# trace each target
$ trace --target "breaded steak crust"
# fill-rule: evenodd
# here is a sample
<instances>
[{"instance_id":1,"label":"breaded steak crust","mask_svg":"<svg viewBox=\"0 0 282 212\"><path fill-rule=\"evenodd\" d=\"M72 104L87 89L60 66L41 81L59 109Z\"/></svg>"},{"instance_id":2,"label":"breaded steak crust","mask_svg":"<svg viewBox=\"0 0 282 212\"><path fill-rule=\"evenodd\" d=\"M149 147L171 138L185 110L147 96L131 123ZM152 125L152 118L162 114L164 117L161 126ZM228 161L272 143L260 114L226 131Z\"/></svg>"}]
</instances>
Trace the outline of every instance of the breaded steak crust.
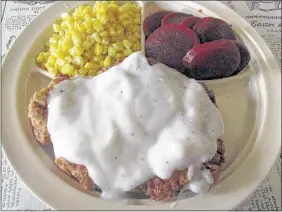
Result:
<instances>
[{"instance_id":1,"label":"breaded steak crust","mask_svg":"<svg viewBox=\"0 0 282 212\"><path fill-rule=\"evenodd\" d=\"M64 80L68 79L68 77L61 76L51 81L47 88L43 88L34 94L30 101L28 108L28 116L31 121L32 126L34 134L37 140L41 145L45 145L51 142L50 136L47 128L48 106L48 95L55 85L59 83ZM177 194L183 186L189 183L189 179L187 179L187 169L185 170L176 170L170 178L166 180L164 180L158 177L155 177L149 180L131 192L141 191L151 199L154 200L167 200L171 198ZM88 174L87 168L83 165L77 164L72 163L65 159L60 157L55 159L55 163L60 169L83 185L86 190L90 190L97 187ZM211 161L202 165L211 170L211 171L216 183L220 173L220 168L224 162L224 151L225 153L223 142L221 139L218 139L218 145L217 152ZM204 85L203 85L210 97L214 104L215 103L215 99L212 91L208 90L208 88Z\"/></svg>"}]
</instances>

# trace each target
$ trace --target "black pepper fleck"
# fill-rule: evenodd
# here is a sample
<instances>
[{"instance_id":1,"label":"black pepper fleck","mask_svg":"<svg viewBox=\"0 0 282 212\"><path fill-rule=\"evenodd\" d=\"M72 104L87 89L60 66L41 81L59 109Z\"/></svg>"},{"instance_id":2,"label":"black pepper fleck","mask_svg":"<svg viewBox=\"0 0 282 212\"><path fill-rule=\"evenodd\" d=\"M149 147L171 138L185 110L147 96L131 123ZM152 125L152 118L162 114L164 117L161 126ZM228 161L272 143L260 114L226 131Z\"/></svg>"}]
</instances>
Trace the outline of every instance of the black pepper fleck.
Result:
<instances>
[{"instance_id":1,"label":"black pepper fleck","mask_svg":"<svg viewBox=\"0 0 282 212\"><path fill-rule=\"evenodd\" d=\"M170 162L166 161L167 164Z\"/></svg>"},{"instance_id":2,"label":"black pepper fleck","mask_svg":"<svg viewBox=\"0 0 282 212\"><path fill-rule=\"evenodd\" d=\"M117 159L117 157L114 158Z\"/></svg>"},{"instance_id":3,"label":"black pepper fleck","mask_svg":"<svg viewBox=\"0 0 282 212\"><path fill-rule=\"evenodd\" d=\"M123 93L123 91L120 92Z\"/></svg>"},{"instance_id":4,"label":"black pepper fleck","mask_svg":"<svg viewBox=\"0 0 282 212\"><path fill-rule=\"evenodd\" d=\"M64 91L65 90L60 90L60 93L63 93Z\"/></svg>"}]
</instances>

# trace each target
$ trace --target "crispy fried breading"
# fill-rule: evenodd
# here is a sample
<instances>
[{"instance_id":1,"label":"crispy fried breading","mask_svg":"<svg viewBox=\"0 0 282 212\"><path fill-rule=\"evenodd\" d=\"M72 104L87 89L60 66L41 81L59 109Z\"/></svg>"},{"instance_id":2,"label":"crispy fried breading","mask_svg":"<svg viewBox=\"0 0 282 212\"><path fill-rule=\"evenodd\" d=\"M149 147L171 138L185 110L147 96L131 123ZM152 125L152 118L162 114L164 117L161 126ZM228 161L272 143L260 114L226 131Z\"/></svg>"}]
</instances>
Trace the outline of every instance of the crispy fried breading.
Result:
<instances>
[{"instance_id":1,"label":"crispy fried breading","mask_svg":"<svg viewBox=\"0 0 282 212\"><path fill-rule=\"evenodd\" d=\"M53 89L54 85L55 85L69 77L62 76L51 81L47 88L43 88L34 94L30 101L28 108L28 117L30 118L33 128L34 134L37 140L41 145L45 145L51 142L49 133L47 127L47 115L48 117L47 103L49 91ZM187 179L187 170L176 170L173 174L169 179L163 180L158 177L154 177L141 185L137 188L132 190L131 192L142 192L146 195L153 200L167 200L174 196L183 186L189 182L189 179ZM74 178L83 185L86 190L90 190L95 188L95 184L89 176L86 166L71 163L64 158L56 158L55 162L58 167L70 176ZM217 180L220 173L220 168L224 161L224 151L225 153L223 142L221 139L218 139L218 147L217 152L211 161L203 165L212 171L215 181ZM204 84L203 86L207 91L212 101L215 103L214 95Z\"/></svg>"}]
</instances>

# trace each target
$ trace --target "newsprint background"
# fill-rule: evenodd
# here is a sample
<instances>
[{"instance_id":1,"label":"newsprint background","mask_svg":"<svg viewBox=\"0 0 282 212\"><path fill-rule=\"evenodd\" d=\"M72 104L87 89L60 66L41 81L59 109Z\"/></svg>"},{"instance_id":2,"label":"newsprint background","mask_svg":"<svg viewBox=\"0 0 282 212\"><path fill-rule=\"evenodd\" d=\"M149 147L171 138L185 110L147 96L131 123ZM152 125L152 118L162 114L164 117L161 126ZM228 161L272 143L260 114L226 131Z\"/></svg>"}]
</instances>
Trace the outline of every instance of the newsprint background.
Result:
<instances>
[{"instance_id":1,"label":"newsprint background","mask_svg":"<svg viewBox=\"0 0 282 212\"><path fill-rule=\"evenodd\" d=\"M281 65L281 1L222 1L227 5L238 13L248 21L266 41ZM53 1L2 1L1 21L2 23L2 59L13 42L22 29L43 10L51 5ZM46 210L50 209L29 192L25 186L19 180L7 162L3 154L2 153L1 181L2 191L1 206L2 210L17 210L21 211L28 210ZM262 210L281 211L281 157L279 157L268 176L261 184L254 193L235 209L239 211L246 210Z\"/></svg>"}]
</instances>

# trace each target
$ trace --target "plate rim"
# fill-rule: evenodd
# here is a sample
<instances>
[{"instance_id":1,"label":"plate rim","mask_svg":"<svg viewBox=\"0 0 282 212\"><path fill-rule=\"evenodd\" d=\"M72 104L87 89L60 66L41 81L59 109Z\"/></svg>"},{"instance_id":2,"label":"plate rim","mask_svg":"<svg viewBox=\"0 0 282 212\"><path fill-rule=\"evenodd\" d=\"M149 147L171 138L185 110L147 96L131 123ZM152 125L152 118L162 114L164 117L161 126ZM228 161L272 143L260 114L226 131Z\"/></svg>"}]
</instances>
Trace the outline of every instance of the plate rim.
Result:
<instances>
[{"instance_id":1,"label":"plate rim","mask_svg":"<svg viewBox=\"0 0 282 212\"><path fill-rule=\"evenodd\" d=\"M1 121L1 133L2 148L7 160L15 172L16 174L27 187L37 198L42 200L45 204L54 209L64 209L62 204L63 202L52 200L52 196L45 187L44 192L39 187L35 187L40 182L31 182L30 174L22 174L27 172L21 167L22 161L19 160L12 156L13 150L10 144L4 141L3 132L10 135L7 128L5 130ZM3 108L7 108L2 106L4 98L2 85L4 84L2 76L8 72L4 67L14 67L8 64L12 64L17 60L13 59L13 55L18 55L19 53L17 49L23 38L32 30L31 23L38 23L53 10L67 4L68 2L55 2L40 14L29 24L23 29L16 39L7 53L3 61L1 75L1 120L3 120L3 117L8 118L5 113L3 116ZM272 148L272 154L270 154L267 162L260 159L260 162L265 164L267 168L259 171L259 177L252 181L250 185L246 189L243 196L241 189L240 191L232 191L233 192L231 200L226 194L225 203L217 208L215 209L232 209L241 202L254 191L269 172L273 165L280 150L281 144L280 142L272 143L277 145L275 147L278 149ZM238 21L240 20L244 25L248 27L247 31L256 39L256 43L260 43L260 48L262 55L266 58L275 60L273 55L264 41L256 31L240 16L222 3L220 2L216 2L200 1L196 1L197 4L214 12L217 6L217 13L223 10ZM39 166L46 166L42 161L38 160L38 154L34 154L30 156L30 158L36 160L31 163L37 167L36 169L40 170L48 176L55 180L57 178L59 179L57 183L61 185L67 191L80 196L81 204L91 201L104 205L100 209L106 209L107 201L106 203L102 200L96 199L72 187L65 182L53 173L52 173ZM265 61L268 70L274 69L272 71L276 74L264 76L269 80L277 83L267 83L268 89L274 91L278 88L281 87L281 74L277 63L269 64ZM267 118L267 123L277 116L274 111L277 112L280 106L279 114L281 111L281 95L277 92L271 92L273 93L267 96L268 101L275 102L277 104L266 104L271 109L265 118ZM229 176L222 182L221 186L228 188L227 181L234 180L235 172L241 173L252 164L252 158L256 157L255 153L252 151L244 160L242 164L235 170L233 174ZM126 205L128 210L140 209L145 210L152 210L160 208L163 209L169 209L169 202L161 205L146 205L138 206ZM281 120L279 120L277 126L272 133L266 132L262 128L261 136L273 138L279 140L281 137ZM112 204L112 208L119 209L124 209L124 205L120 205L120 203ZM204 195L210 198L206 203L214 201L213 192ZM184 200L179 205L181 208L185 207L188 201ZM17 101L12 97L4 97L14 103ZM15 79L13 82L15 87L13 90L16 97L15 91L17 86ZM30 149L30 144L27 143L23 149ZM20 128L17 136L24 135ZM254 145L255 150L259 152L261 149ZM15 109L16 105L12 105L9 109ZM234 194L238 197L234 202ZM195 205L190 208L199 208ZM182 4L186 2L175 1ZM52 188L52 183L48 183ZM20 46L23 49L25 45ZM81 4L84 2L80 2L77 4ZM71 5L74 2L69 2ZM198 202L200 201L198 197Z\"/></svg>"}]
</instances>

